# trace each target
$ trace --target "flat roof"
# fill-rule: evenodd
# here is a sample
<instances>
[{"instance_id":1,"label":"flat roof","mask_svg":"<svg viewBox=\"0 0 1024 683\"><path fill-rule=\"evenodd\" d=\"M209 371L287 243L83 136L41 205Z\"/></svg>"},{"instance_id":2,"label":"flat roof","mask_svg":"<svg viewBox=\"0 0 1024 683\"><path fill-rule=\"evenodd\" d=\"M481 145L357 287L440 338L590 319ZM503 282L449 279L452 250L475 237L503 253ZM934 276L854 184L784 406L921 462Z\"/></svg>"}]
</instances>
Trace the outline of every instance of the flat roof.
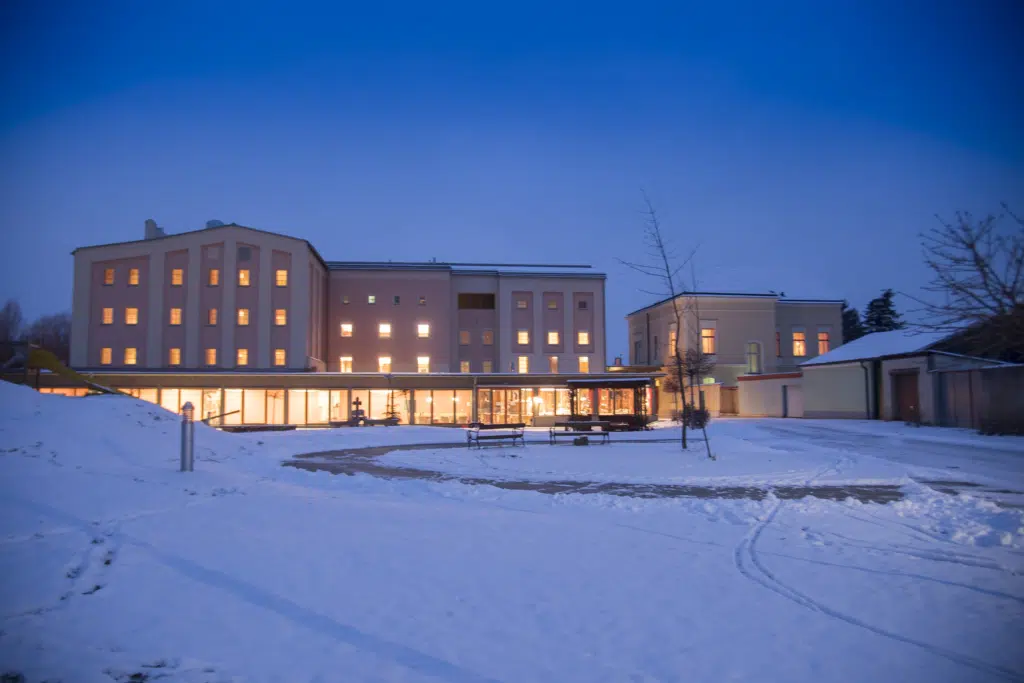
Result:
<instances>
[{"instance_id":1,"label":"flat roof","mask_svg":"<svg viewBox=\"0 0 1024 683\"><path fill-rule=\"evenodd\" d=\"M593 266L584 264L502 263L435 262L383 261L331 261L327 263L328 270L399 270L429 272L447 272L454 276L481 276L570 278L605 279L607 275L597 272L558 272L562 271L589 271Z\"/></svg>"},{"instance_id":2,"label":"flat roof","mask_svg":"<svg viewBox=\"0 0 1024 683\"><path fill-rule=\"evenodd\" d=\"M670 301L674 298L685 297L743 298L774 299L779 304L832 304L841 305L844 301L828 299L786 298L776 293L718 292L696 291L692 292L681 292L674 297L667 297L629 313L627 317L659 306Z\"/></svg>"}]
</instances>

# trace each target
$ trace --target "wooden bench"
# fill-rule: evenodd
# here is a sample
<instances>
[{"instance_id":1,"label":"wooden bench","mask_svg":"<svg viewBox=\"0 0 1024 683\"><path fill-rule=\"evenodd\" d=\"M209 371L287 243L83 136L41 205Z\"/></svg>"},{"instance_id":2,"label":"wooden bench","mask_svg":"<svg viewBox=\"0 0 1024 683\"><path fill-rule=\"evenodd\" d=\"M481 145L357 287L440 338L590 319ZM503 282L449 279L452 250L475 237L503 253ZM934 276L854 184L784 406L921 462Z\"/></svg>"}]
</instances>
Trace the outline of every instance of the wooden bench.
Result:
<instances>
[{"instance_id":1,"label":"wooden bench","mask_svg":"<svg viewBox=\"0 0 1024 683\"><path fill-rule=\"evenodd\" d=\"M573 421L557 422L549 428L549 442L554 445L559 437L568 437L572 438L585 437L599 439L604 443L610 443L610 422L602 420L571 420Z\"/></svg>"},{"instance_id":2,"label":"wooden bench","mask_svg":"<svg viewBox=\"0 0 1024 683\"><path fill-rule=\"evenodd\" d=\"M373 426L397 426L399 423L399 417L387 417L385 418L376 419L370 418L362 418L362 426L372 427Z\"/></svg>"},{"instance_id":3,"label":"wooden bench","mask_svg":"<svg viewBox=\"0 0 1024 683\"><path fill-rule=\"evenodd\" d=\"M475 443L479 449L484 442L490 442L499 443L503 441L511 441L513 446L518 441L525 446L524 433L525 423L499 423L493 424L469 423L467 433L467 448Z\"/></svg>"}]
</instances>

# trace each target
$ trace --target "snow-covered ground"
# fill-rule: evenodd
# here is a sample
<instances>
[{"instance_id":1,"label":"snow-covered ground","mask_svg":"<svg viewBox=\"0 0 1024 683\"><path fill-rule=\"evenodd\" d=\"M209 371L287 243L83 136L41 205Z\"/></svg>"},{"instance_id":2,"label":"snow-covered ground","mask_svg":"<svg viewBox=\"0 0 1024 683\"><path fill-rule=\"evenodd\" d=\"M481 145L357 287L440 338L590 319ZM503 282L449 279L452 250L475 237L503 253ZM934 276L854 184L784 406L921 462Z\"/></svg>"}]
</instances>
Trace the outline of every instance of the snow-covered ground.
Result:
<instances>
[{"instance_id":1,"label":"snow-covered ground","mask_svg":"<svg viewBox=\"0 0 1024 683\"><path fill-rule=\"evenodd\" d=\"M953 431L867 423L720 420L710 429L717 462L703 460L700 443L684 454L662 443L556 448L533 444L521 449L395 451L381 461L514 478L581 478L607 481L747 483L762 486L858 481L900 483L908 497L890 505L804 500L643 499L600 495L554 495L458 484L311 473L279 465L295 454L389 444L465 442L461 430L425 427L234 435L197 426L197 472L177 473L178 419L155 406L122 397L63 398L0 383L0 673L21 672L29 682L142 681L557 681L612 682L697 681L1024 680L1024 512L975 497L945 495L913 481L940 477L1021 489L1024 449L1016 439L994 439Z\"/></svg>"}]
</instances>

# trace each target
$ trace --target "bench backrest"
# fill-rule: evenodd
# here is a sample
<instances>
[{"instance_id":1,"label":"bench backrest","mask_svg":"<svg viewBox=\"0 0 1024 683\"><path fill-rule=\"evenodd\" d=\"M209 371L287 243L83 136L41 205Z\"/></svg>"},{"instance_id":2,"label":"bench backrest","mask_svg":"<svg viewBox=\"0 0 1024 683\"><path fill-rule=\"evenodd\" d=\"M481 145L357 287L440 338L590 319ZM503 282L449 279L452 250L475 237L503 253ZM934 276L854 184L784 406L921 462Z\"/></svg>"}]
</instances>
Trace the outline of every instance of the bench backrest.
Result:
<instances>
[{"instance_id":1,"label":"bench backrest","mask_svg":"<svg viewBox=\"0 0 1024 683\"><path fill-rule=\"evenodd\" d=\"M484 430L509 429L521 429L526 427L525 423L500 423L496 424L474 423L469 423L469 429Z\"/></svg>"}]
</instances>

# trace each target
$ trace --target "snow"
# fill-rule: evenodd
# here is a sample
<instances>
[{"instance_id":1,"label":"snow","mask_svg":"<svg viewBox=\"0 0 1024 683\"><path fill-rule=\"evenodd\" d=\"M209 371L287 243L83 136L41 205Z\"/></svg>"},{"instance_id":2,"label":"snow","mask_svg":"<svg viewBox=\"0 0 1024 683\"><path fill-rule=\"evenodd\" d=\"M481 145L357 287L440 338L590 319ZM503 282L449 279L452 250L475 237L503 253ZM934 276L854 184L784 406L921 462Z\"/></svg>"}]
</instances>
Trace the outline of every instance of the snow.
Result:
<instances>
[{"instance_id":1,"label":"snow","mask_svg":"<svg viewBox=\"0 0 1024 683\"><path fill-rule=\"evenodd\" d=\"M890 331L872 333L843 345L827 353L803 362L800 366L809 366L834 363L859 361L904 354L911 354L928 349L932 345L946 338L948 333L925 332L910 330L894 330Z\"/></svg>"},{"instance_id":2,"label":"snow","mask_svg":"<svg viewBox=\"0 0 1024 683\"><path fill-rule=\"evenodd\" d=\"M461 429L409 427L230 435L196 425L196 472L177 473L178 418L155 406L125 397L64 398L0 383L0 672L22 672L28 681L220 681L531 681L574 682L942 680L1000 681L1024 679L1024 514L977 496L942 494L914 479L957 463L956 477L1021 485L1018 441L983 449L934 436L932 442L802 421L715 421L710 431L718 461L709 463L696 443L687 454L652 440L675 432L660 429L642 436L650 443L548 447L395 451L380 459L420 458L416 465L498 469L506 477L543 477L545 465L559 476L608 480L754 482L761 486L871 480L902 483L905 499L886 505L806 499L646 499L604 495L554 495L448 482L329 475L279 466L299 453L414 443L465 443ZM920 462L931 449L941 455L937 467Z\"/></svg>"}]
</instances>

